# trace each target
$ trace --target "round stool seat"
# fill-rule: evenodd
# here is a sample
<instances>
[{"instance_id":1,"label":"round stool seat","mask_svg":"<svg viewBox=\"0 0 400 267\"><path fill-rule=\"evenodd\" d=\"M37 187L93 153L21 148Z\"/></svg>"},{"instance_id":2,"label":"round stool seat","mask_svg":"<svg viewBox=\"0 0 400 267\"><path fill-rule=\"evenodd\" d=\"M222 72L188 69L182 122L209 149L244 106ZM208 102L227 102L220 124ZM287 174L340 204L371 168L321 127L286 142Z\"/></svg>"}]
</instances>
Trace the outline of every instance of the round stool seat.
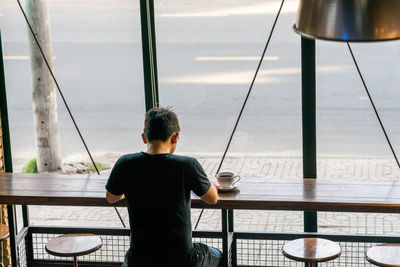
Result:
<instances>
[{"instance_id":1,"label":"round stool seat","mask_svg":"<svg viewBox=\"0 0 400 267\"><path fill-rule=\"evenodd\" d=\"M101 248L102 244L101 238L96 235L92 234L66 234L52 239L46 244L45 249L48 253L55 256L66 257L75 257L85 255L90 253L96 251Z\"/></svg>"},{"instance_id":2,"label":"round stool seat","mask_svg":"<svg viewBox=\"0 0 400 267\"><path fill-rule=\"evenodd\" d=\"M312 263L323 262L332 260L340 256L342 251L340 246L336 243L326 239L316 238L302 238L290 241L283 246L282 251L283 255L290 259L303 262Z\"/></svg>"},{"instance_id":3,"label":"round stool seat","mask_svg":"<svg viewBox=\"0 0 400 267\"><path fill-rule=\"evenodd\" d=\"M369 262L378 266L391 267L396 267L400 266L400 244L382 244L368 249L366 254L366 258Z\"/></svg>"},{"instance_id":4,"label":"round stool seat","mask_svg":"<svg viewBox=\"0 0 400 267\"><path fill-rule=\"evenodd\" d=\"M9 227L7 225L1 224L0 225L0 241L2 241L8 238L9 236Z\"/></svg>"}]
</instances>

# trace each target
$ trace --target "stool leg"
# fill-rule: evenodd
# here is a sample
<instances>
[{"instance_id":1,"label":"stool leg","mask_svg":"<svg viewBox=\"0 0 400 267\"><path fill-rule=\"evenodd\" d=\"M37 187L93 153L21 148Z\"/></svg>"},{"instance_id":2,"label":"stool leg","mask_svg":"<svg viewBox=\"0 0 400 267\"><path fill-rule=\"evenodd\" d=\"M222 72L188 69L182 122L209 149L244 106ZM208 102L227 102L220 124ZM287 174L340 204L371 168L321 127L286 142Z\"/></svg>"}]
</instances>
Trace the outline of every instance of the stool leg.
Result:
<instances>
[{"instance_id":1,"label":"stool leg","mask_svg":"<svg viewBox=\"0 0 400 267\"><path fill-rule=\"evenodd\" d=\"M74 257L74 267L78 267L78 264L77 257Z\"/></svg>"}]
</instances>

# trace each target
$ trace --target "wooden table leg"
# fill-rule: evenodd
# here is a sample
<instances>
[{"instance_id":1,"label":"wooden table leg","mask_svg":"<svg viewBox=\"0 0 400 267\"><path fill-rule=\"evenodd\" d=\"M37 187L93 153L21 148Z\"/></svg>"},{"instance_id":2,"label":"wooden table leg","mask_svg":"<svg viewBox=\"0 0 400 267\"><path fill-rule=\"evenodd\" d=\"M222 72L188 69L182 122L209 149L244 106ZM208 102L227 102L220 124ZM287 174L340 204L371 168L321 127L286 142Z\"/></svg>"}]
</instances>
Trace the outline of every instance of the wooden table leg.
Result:
<instances>
[{"instance_id":1,"label":"wooden table leg","mask_svg":"<svg viewBox=\"0 0 400 267\"><path fill-rule=\"evenodd\" d=\"M78 267L78 264L77 257L74 257L74 267Z\"/></svg>"}]
</instances>

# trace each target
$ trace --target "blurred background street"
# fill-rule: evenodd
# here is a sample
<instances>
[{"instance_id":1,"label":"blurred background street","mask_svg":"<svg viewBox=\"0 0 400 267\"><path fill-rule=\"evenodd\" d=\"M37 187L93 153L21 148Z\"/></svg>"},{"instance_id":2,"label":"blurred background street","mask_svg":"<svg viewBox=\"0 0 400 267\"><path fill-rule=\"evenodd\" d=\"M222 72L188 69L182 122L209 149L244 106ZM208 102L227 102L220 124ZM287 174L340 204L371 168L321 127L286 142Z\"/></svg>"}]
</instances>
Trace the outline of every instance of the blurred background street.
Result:
<instances>
[{"instance_id":1,"label":"blurred background street","mask_svg":"<svg viewBox=\"0 0 400 267\"><path fill-rule=\"evenodd\" d=\"M171 105L180 117L182 132L178 152L217 155L223 152L264 46L280 1L243 1L176 1L155 1L160 101L163 106ZM54 70L84 136L93 153L138 151L144 149L140 136L143 127L144 103L139 6L139 1L117 0L110 1L102 0L49 0L55 62ZM300 37L292 31L298 3L294 0L287 0L285 4L260 73L232 144L231 153L260 153L264 155L297 157L301 156L301 104ZM392 157L344 43L317 41L317 47L317 109L318 153L323 157L388 158ZM24 162L35 155L34 146L31 88L26 26L15 0L1 0L0 5L0 23L3 41L13 157L18 162ZM399 41L367 44L353 44L354 51L395 149L400 151L400 96L399 92L400 50ZM63 157L84 154L84 150L63 105L59 102L59 122Z\"/></svg>"}]
</instances>

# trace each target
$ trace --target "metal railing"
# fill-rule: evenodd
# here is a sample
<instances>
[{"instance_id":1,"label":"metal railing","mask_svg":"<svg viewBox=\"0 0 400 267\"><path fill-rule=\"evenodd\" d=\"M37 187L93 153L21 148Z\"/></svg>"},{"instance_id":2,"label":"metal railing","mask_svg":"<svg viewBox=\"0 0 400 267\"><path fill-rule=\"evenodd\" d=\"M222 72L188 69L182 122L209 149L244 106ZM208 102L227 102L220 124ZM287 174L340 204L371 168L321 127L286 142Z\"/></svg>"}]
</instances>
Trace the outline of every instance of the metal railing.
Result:
<instances>
[{"instance_id":1,"label":"metal railing","mask_svg":"<svg viewBox=\"0 0 400 267\"><path fill-rule=\"evenodd\" d=\"M325 238L339 243L343 251L341 256L333 261L319 264L319 266L344 266L348 267L371 266L365 259L365 251L370 247L382 243L400 243L400 236L375 235L300 233L256 232L232 232L232 239L224 239L224 235L223 231L193 231L193 242L201 242L220 249L224 248L224 242L228 242L227 247L229 247L228 257L231 266L272 266L276 267L291 266L303 266L302 264L285 258L281 253L281 249L286 241L304 237L316 237ZM68 259L52 256L45 252L44 247L48 240L58 235L68 233L93 233L99 235L103 241L103 246L99 251L79 258L80 266L121 266L125 254L130 244L130 230L122 228L97 228L63 227L29 226L20 231L16 239L18 250L18 266L22 267L29 266L49 266L58 263L69 263ZM28 251L27 240L31 240L32 251ZM230 241L233 246L228 246Z\"/></svg>"}]
</instances>

